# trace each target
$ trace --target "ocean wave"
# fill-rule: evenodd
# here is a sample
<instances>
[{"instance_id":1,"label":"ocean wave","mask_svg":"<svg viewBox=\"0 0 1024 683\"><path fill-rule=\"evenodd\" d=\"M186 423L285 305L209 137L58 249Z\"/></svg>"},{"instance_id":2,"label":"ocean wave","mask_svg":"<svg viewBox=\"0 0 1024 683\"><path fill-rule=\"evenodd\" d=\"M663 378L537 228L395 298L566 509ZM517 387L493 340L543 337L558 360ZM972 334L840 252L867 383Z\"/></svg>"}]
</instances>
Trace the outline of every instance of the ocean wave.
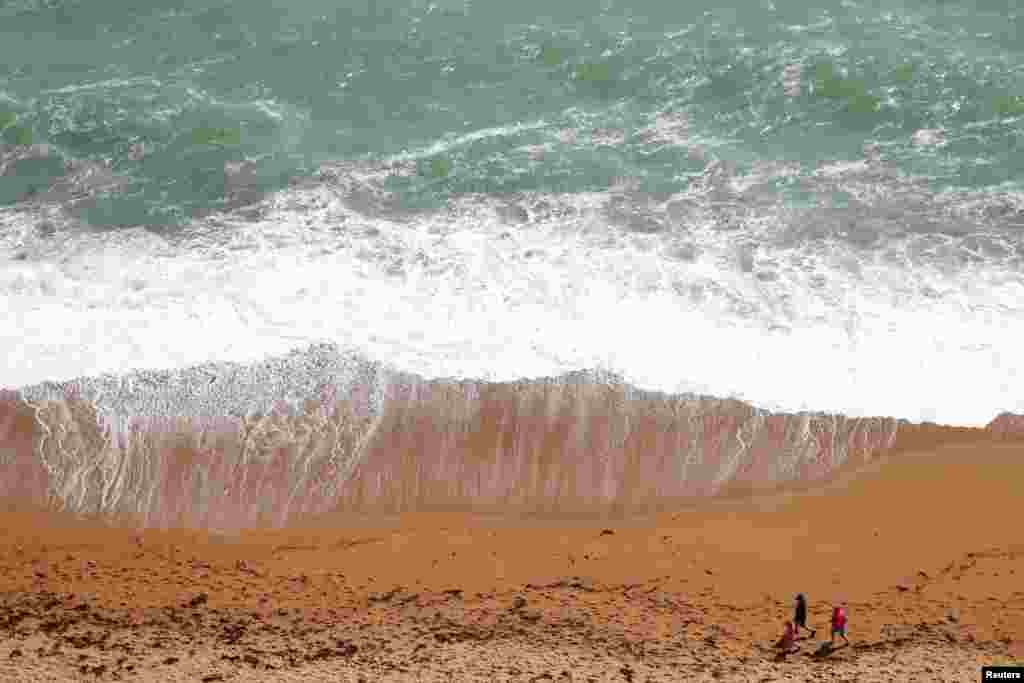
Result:
<instances>
[{"instance_id":1,"label":"ocean wave","mask_svg":"<svg viewBox=\"0 0 1024 683\"><path fill-rule=\"evenodd\" d=\"M785 167L738 175L727 163L712 164L692 187L676 193L646 193L627 179L606 192L468 194L435 209L409 208L387 185L388 178L415 172L410 162L352 161L333 164L279 192L250 197L255 164L227 164L224 172L243 205L207 215L174 232L132 227L99 233L60 206L45 202L0 210L0 241L10 258L0 264L0 306L12 324L0 331L4 359L0 380L7 387L143 368L172 369L212 361L250 362L318 342L336 343L421 375L506 379L604 367L647 389L731 396L777 410L824 410L853 416L876 413L956 424L983 424L1000 410L1020 410L1021 398L1010 378L1019 369L1012 340L1024 333L1024 237L1018 227L1024 205L1014 192L930 193L912 178L903 179L875 162L823 168L818 184L825 190L864 188L864 197L841 206L791 206L767 199L763 179ZM118 182L103 167L69 173L62 192ZM959 383L963 392L942 391L947 382Z\"/></svg>"}]
</instances>

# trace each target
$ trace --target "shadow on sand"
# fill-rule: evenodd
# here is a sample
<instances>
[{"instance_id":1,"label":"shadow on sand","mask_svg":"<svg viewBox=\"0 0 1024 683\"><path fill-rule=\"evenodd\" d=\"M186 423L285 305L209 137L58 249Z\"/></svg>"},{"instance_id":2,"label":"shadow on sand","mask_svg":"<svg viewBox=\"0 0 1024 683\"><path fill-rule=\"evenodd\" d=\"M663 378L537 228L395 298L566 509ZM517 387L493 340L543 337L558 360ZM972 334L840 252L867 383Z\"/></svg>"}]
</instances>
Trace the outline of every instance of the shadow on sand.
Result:
<instances>
[{"instance_id":1,"label":"shadow on sand","mask_svg":"<svg viewBox=\"0 0 1024 683\"><path fill-rule=\"evenodd\" d=\"M828 657L838 650L844 649L850 646L848 642L837 646L830 642L823 642L814 652L810 653L810 656L819 659Z\"/></svg>"}]
</instances>

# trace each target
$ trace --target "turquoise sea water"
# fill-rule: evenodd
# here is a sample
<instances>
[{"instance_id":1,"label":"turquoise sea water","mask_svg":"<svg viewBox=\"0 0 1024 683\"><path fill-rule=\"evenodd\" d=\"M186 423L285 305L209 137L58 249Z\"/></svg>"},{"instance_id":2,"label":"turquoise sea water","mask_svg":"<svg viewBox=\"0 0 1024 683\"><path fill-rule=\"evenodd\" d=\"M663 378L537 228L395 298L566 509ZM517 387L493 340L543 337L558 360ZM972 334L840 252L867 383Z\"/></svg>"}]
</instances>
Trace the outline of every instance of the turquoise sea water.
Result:
<instances>
[{"instance_id":1,"label":"turquoise sea water","mask_svg":"<svg viewBox=\"0 0 1024 683\"><path fill-rule=\"evenodd\" d=\"M161 0L140 4L94 0L0 0L0 321L0 387L145 369L177 369L227 361L247 363L327 342L426 376L520 378L602 367L643 388L739 397L763 406L982 424L1002 410L1024 411L1020 344L1024 331L1024 7L1009 0L891 0L810 2L397 0Z\"/></svg>"},{"instance_id":2,"label":"turquoise sea water","mask_svg":"<svg viewBox=\"0 0 1024 683\"><path fill-rule=\"evenodd\" d=\"M435 204L457 194L601 190L626 177L642 190L670 193L684 186L705 167L708 154L731 163L738 173L766 160L795 164L797 177L823 162L858 158L865 143L874 143L896 170L926 179L930 189L1019 188L1024 170L1024 10L1011 0L876 2L654 2L425 1L283 2L161 0L136 6L100 0L3 1L0 8L0 107L6 142L44 141L64 159L104 159L130 182L79 210L97 225L174 224L224 201L224 161L257 159L259 187L270 190L331 160L384 159L405 153L416 158L418 173L391 183L407 202ZM46 159L24 160L0 179L0 202L10 204L56 180L63 168L52 154ZM686 145L644 134L661 116L676 122L675 137L703 145L698 156ZM800 201L791 170L772 180L785 198ZM915 145L912 136L921 129L942 129L943 145ZM141 142L146 154L135 160L129 149ZM606 140L590 134L595 130L613 131Z\"/></svg>"}]
</instances>

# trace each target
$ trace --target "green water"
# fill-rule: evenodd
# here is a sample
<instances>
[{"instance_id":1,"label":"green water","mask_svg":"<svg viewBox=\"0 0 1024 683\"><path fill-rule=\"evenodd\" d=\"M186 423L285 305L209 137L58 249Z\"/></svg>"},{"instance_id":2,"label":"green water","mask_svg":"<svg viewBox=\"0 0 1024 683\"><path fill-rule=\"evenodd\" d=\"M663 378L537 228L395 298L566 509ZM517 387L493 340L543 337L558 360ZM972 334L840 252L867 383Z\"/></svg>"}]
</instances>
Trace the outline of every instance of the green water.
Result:
<instances>
[{"instance_id":1,"label":"green water","mask_svg":"<svg viewBox=\"0 0 1024 683\"><path fill-rule=\"evenodd\" d=\"M932 189L1019 189L1024 172L1024 10L1011 0L800 3L622 0L597 2L355 0L344 4L315 0L225 2L164 0L139 6L106 0L21 1L0 3L0 125L6 143L46 142L64 159L105 159L130 182L77 210L93 224L175 224L225 201L224 161L257 158L259 185L268 191L331 160L382 159L405 154L417 160L418 174L392 183L408 202L436 203L462 193L602 190L624 177L653 192L685 188L712 157L729 161L742 173L762 161L790 162L807 174L828 161L860 159L869 141L902 173L925 178ZM0 203L14 203L60 176L59 158L24 160L0 180ZM687 125L670 140L642 134L661 116ZM915 130L944 128L945 145L914 145ZM782 77L787 64L799 74L800 94L787 96ZM610 143L592 135L594 130L614 130ZM140 142L147 153L139 159L130 150Z\"/></svg>"}]
</instances>

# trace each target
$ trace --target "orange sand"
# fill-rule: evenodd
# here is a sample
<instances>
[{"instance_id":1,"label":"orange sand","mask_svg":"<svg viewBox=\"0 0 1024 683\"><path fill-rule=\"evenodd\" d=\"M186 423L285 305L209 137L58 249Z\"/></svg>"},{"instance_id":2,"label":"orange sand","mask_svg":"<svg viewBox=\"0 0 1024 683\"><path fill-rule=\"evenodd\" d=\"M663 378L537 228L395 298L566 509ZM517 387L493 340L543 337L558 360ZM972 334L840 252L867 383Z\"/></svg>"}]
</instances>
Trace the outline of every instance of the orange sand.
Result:
<instances>
[{"instance_id":1,"label":"orange sand","mask_svg":"<svg viewBox=\"0 0 1024 683\"><path fill-rule=\"evenodd\" d=\"M41 513L9 512L0 516L0 680L455 680L676 681L689 680L978 680L980 664L1024 660L1024 443L997 443L973 431L950 432L935 431L900 437L902 451L814 490L722 499L654 517L626 519L501 519L458 513L423 513L373 519L337 515L283 530L253 530L231 538L190 531L133 531ZM803 642L802 651L777 662L772 650L797 591L807 592L817 639ZM809 655L826 633L830 605L839 600L848 604L852 645L820 658Z\"/></svg>"}]
</instances>

